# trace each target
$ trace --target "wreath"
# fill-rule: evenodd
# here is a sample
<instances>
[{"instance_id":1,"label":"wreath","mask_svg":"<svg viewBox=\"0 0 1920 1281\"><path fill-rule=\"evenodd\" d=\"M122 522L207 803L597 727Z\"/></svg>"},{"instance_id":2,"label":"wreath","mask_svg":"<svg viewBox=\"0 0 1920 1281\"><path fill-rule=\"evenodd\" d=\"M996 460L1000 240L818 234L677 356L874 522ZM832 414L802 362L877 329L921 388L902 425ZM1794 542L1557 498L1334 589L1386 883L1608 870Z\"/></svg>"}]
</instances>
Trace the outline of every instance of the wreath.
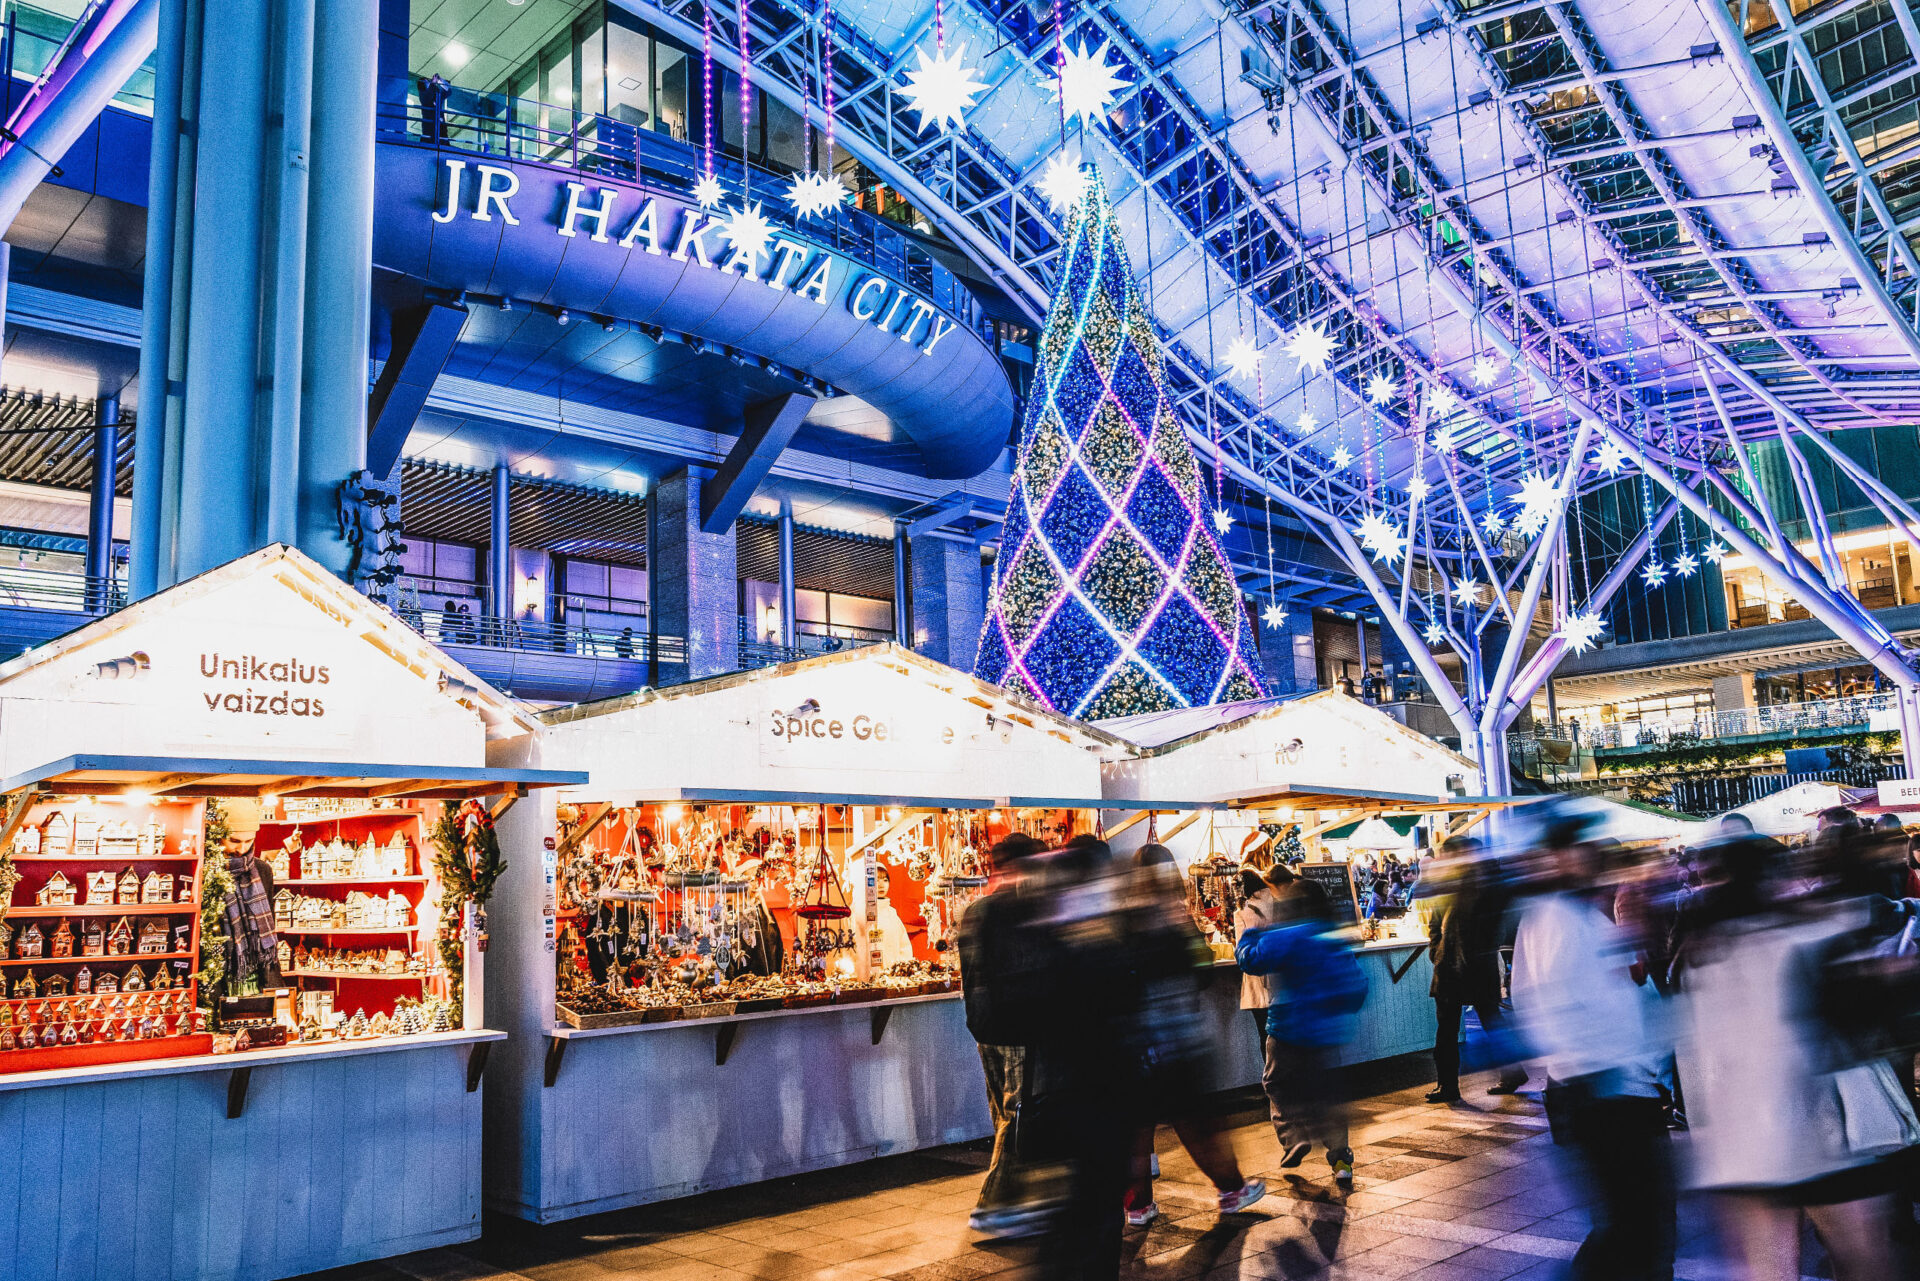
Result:
<instances>
[{"instance_id":1,"label":"wreath","mask_svg":"<svg viewBox=\"0 0 1920 1281\"><path fill-rule=\"evenodd\" d=\"M466 904L482 910L498 878L506 867L490 813L479 801L468 799L455 808L448 805L431 829L434 867L442 888L440 929L436 941L441 963L449 978L451 1000L457 1005L461 1000L464 970L463 926Z\"/></svg>"}]
</instances>

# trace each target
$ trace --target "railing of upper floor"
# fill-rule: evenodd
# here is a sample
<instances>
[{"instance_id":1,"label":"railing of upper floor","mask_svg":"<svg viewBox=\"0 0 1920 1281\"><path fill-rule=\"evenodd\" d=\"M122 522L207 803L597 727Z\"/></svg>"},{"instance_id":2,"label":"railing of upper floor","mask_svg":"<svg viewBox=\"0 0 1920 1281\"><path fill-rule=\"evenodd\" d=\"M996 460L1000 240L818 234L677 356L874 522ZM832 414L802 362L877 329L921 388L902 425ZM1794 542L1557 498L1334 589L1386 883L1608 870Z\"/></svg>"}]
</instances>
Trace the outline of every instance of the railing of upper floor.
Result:
<instances>
[{"instance_id":1,"label":"railing of upper floor","mask_svg":"<svg viewBox=\"0 0 1920 1281\"><path fill-rule=\"evenodd\" d=\"M790 647L777 641L761 638L743 617L738 623L739 666L743 669L768 666L894 640L894 634L890 631L839 624L823 624L801 620L796 627L798 645Z\"/></svg>"},{"instance_id":2,"label":"railing of upper floor","mask_svg":"<svg viewBox=\"0 0 1920 1281\"><path fill-rule=\"evenodd\" d=\"M1556 742L1593 751L1730 738L1755 735L1859 728L1873 724L1877 714L1891 714L1897 710L1897 697L1889 691L1870 695L1719 711L1700 712L1690 716L1573 725L1572 721L1537 725L1528 730L1509 733L1509 743Z\"/></svg>"},{"instance_id":3,"label":"railing of upper floor","mask_svg":"<svg viewBox=\"0 0 1920 1281\"><path fill-rule=\"evenodd\" d=\"M556 165L609 180L663 184L685 192L703 175L702 151L698 146L672 134L630 124L611 117L510 96L453 87L444 105L437 108L414 101L380 104L377 125L381 135L511 160ZM991 321L971 291L926 248L882 218L848 206L800 222L786 200L791 175L715 152L712 168L725 189L761 203L761 212L772 222L827 248L882 270L955 318L990 345L993 341Z\"/></svg>"}]
</instances>

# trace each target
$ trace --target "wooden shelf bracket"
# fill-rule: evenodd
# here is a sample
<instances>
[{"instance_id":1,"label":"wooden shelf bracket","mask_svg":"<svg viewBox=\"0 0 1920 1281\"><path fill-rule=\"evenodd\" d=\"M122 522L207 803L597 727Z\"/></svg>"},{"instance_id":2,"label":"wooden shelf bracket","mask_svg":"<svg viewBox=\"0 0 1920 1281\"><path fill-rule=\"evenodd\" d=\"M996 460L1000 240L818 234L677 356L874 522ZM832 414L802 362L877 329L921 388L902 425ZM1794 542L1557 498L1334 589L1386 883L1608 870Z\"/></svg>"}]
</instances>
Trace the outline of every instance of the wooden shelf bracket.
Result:
<instances>
[{"instance_id":1,"label":"wooden shelf bracket","mask_svg":"<svg viewBox=\"0 0 1920 1281\"><path fill-rule=\"evenodd\" d=\"M232 1070L229 1077L227 1093L227 1119L237 1119L244 1115L252 1067L241 1067Z\"/></svg>"},{"instance_id":2,"label":"wooden shelf bracket","mask_svg":"<svg viewBox=\"0 0 1920 1281\"><path fill-rule=\"evenodd\" d=\"M557 1037L549 1037L544 1060L543 1084L545 1088L551 1088L557 1080L567 1043L565 1039Z\"/></svg>"}]
</instances>

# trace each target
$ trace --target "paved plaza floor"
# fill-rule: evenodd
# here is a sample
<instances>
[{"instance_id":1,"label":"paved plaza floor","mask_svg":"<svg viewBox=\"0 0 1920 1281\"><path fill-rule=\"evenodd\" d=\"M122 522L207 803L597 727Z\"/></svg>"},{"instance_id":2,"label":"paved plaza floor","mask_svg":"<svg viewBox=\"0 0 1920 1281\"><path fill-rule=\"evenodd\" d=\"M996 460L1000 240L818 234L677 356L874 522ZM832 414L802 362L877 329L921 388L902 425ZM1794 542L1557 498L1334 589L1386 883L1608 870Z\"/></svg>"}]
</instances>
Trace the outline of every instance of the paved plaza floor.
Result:
<instances>
[{"instance_id":1,"label":"paved plaza floor","mask_svg":"<svg viewBox=\"0 0 1920 1281\"><path fill-rule=\"evenodd\" d=\"M1126 1235L1124 1281L1544 1281L1562 1277L1589 1225L1582 1192L1552 1143L1538 1090L1503 1098L1484 1093L1492 1077L1469 1078L1461 1105L1429 1105L1422 1100L1429 1083L1382 1092L1352 1105L1357 1184L1350 1194L1337 1191L1318 1149L1296 1170L1280 1170L1278 1140L1258 1112L1235 1113L1235 1139L1243 1168L1268 1180L1271 1194L1245 1213L1221 1217L1207 1185L1168 1129L1159 1131L1161 1220ZM969 1143L539 1228L493 1220L483 1241L320 1274L327 1281L816 1281L1019 1281L1033 1259L1027 1244L985 1242L965 1227L983 1175L986 1145ZM1682 1202L1677 1277L1690 1281L1723 1281L1737 1274L1718 1260L1707 1208ZM1805 1270L1811 1278L1830 1275L1810 1237Z\"/></svg>"}]
</instances>

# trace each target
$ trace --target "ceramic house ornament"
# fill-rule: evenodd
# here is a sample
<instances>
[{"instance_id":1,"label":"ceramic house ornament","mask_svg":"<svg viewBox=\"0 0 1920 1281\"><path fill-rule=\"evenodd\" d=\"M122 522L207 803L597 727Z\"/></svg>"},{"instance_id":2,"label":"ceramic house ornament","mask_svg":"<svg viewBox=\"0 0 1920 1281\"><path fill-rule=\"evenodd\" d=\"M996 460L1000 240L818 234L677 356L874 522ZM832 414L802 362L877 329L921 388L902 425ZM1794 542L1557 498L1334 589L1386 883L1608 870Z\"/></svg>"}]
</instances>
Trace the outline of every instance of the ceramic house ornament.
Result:
<instances>
[{"instance_id":1,"label":"ceramic house ornament","mask_svg":"<svg viewBox=\"0 0 1920 1281\"><path fill-rule=\"evenodd\" d=\"M45 995L50 998L63 998L68 995L69 987L69 980L64 976L55 974L48 979L45 985Z\"/></svg>"},{"instance_id":2,"label":"ceramic house ornament","mask_svg":"<svg viewBox=\"0 0 1920 1281\"><path fill-rule=\"evenodd\" d=\"M45 940L40 924L31 922L19 936L17 946L17 955L21 958L39 958L43 956Z\"/></svg>"},{"instance_id":3,"label":"ceramic house ornament","mask_svg":"<svg viewBox=\"0 0 1920 1281\"><path fill-rule=\"evenodd\" d=\"M104 924L96 919L88 922L84 927L82 938L82 956L100 957L105 955L106 931Z\"/></svg>"},{"instance_id":4,"label":"ceramic house ornament","mask_svg":"<svg viewBox=\"0 0 1920 1281\"><path fill-rule=\"evenodd\" d=\"M85 995L92 991L93 977L91 969L83 964L76 974L74 980L74 989L77 994Z\"/></svg>"},{"instance_id":5,"label":"ceramic house ornament","mask_svg":"<svg viewBox=\"0 0 1920 1281\"><path fill-rule=\"evenodd\" d=\"M36 894L36 905L47 907L70 907L76 905L76 889L63 872L56 870Z\"/></svg>"},{"instance_id":6,"label":"ceramic house ornament","mask_svg":"<svg viewBox=\"0 0 1920 1281\"><path fill-rule=\"evenodd\" d=\"M16 856L36 856L41 852L42 834L40 828L24 823L15 833L11 845L11 852Z\"/></svg>"},{"instance_id":7,"label":"ceramic house ornament","mask_svg":"<svg viewBox=\"0 0 1920 1281\"><path fill-rule=\"evenodd\" d=\"M142 904L151 905L161 905L173 902L173 878L171 874L166 874L156 870L148 873L142 884L141 899Z\"/></svg>"},{"instance_id":8,"label":"ceramic house ornament","mask_svg":"<svg viewBox=\"0 0 1920 1281\"><path fill-rule=\"evenodd\" d=\"M283 888L273 896L273 914L276 925L285 927L293 925L294 913L294 896L291 891Z\"/></svg>"},{"instance_id":9,"label":"ceramic house ornament","mask_svg":"<svg viewBox=\"0 0 1920 1281\"><path fill-rule=\"evenodd\" d=\"M117 878L115 874L109 870L94 870L86 873L84 877L85 892L85 903L89 905L112 905L115 901Z\"/></svg>"},{"instance_id":10,"label":"ceramic house ornament","mask_svg":"<svg viewBox=\"0 0 1920 1281\"><path fill-rule=\"evenodd\" d=\"M116 995L119 991L119 978L111 972L103 971L94 980L94 991L96 996L107 996Z\"/></svg>"},{"instance_id":11,"label":"ceramic house ornament","mask_svg":"<svg viewBox=\"0 0 1920 1281\"><path fill-rule=\"evenodd\" d=\"M166 832L164 825L156 821L147 823L140 831L136 848L136 856L144 859L164 856Z\"/></svg>"},{"instance_id":12,"label":"ceramic house ornament","mask_svg":"<svg viewBox=\"0 0 1920 1281\"><path fill-rule=\"evenodd\" d=\"M145 991L147 986L145 977L140 967L136 965L129 968L121 985L123 992L134 993Z\"/></svg>"},{"instance_id":13,"label":"ceramic house ornament","mask_svg":"<svg viewBox=\"0 0 1920 1281\"><path fill-rule=\"evenodd\" d=\"M106 939L106 955L123 956L130 953L133 945L133 933L128 918L123 917L109 929Z\"/></svg>"},{"instance_id":14,"label":"ceramic house ornament","mask_svg":"<svg viewBox=\"0 0 1920 1281\"><path fill-rule=\"evenodd\" d=\"M142 955L158 955L166 953L168 949L168 927L163 921L150 919L142 923L138 931L137 952Z\"/></svg>"},{"instance_id":15,"label":"ceramic house ornament","mask_svg":"<svg viewBox=\"0 0 1920 1281\"><path fill-rule=\"evenodd\" d=\"M71 846L72 856L78 858L95 857L98 851L99 822L96 816L82 809L73 820L71 832Z\"/></svg>"},{"instance_id":16,"label":"ceramic house ornament","mask_svg":"<svg viewBox=\"0 0 1920 1281\"><path fill-rule=\"evenodd\" d=\"M139 849L139 837L133 823L125 821L106 823L99 829L97 856L104 858L129 858L137 856Z\"/></svg>"},{"instance_id":17,"label":"ceramic house ornament","mask_svg":"<svg viewBox=\"0 0 1920 1281\"><path fill-rule=\"evenodd\" d=\"M118 905L135 905L139 903L141 880L138 873L132 866L128 866L120 875L117 882L116 896Z\"/></svg>"},{"instance_id":18,"label":"ceramic house ornament","mask_svg":"<svg viewBox=\"0 0 1920 1281\"><path fill-rule=\"evenodd\" d=\"M74 942L73 930L67 921L61 920L50 941L50 956L57 958L69 958L73 956Z\"/></svg>"},{"instance_id":19,"label":"ceramic house ornament","mask_svg":"<svg viewBox=\"0 0 1920 1281\"><path fill-rule=\"evenodd\" d=\"M41 837L41 851L45 857L61 858L70 857L72 850L72 820L63 812L55 811L42 826Z\"/></svg>"}]
</instances>

